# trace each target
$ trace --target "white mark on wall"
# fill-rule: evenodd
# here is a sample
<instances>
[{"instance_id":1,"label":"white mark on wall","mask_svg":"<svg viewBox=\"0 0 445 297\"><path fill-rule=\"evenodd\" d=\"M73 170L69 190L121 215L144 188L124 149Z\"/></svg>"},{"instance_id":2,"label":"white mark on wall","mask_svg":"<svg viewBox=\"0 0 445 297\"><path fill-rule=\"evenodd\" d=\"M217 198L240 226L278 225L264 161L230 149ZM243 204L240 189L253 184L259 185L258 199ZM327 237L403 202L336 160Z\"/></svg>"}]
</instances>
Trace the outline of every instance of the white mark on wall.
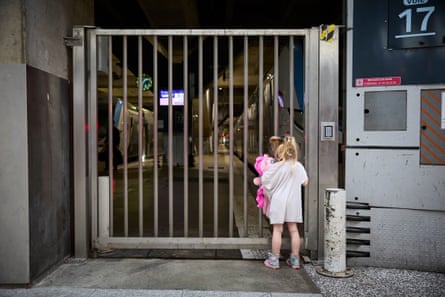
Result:
<instances>
[{"instance_id":1,"label":"white mark on wall","mask_svg":"<svg viewBox=\"0 0 445 297\"><path fill-rule=\"evenodd\" d=\"M442 92L441 95L441 129L445 129L445 92Z\"/></svg>"}]
</instances>

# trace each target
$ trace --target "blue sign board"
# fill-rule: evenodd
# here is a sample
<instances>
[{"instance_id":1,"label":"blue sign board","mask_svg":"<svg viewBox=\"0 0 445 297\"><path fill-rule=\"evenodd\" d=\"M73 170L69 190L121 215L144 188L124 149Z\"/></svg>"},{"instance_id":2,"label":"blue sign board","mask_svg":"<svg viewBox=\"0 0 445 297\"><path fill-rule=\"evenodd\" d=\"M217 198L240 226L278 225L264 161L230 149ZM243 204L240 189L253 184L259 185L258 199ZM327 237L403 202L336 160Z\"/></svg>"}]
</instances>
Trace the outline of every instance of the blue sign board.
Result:
<instances>
[{"instance_id":1,"label":"blue sign board","mask_svg":"<svg viewBox=\"0 0 445 297\"><path fill-rule=\"evenodd\" d=\"M388 49L401 49L440 46L445 46L445 0L390 0L388 3Z\"/></svg>"},{"instance_id":2,"label":"blue sign board","mask_svg":"<svg viewBox=\"0 0 445 297\"><path fill-rule=\"evenodd\" d=\"M406 85L429 84L445 84L445 32L445 0L349 0L353 2L353 34L352 79L351 83L355 86L361 87L373 85Z\"/></svg>"}]
</instances>

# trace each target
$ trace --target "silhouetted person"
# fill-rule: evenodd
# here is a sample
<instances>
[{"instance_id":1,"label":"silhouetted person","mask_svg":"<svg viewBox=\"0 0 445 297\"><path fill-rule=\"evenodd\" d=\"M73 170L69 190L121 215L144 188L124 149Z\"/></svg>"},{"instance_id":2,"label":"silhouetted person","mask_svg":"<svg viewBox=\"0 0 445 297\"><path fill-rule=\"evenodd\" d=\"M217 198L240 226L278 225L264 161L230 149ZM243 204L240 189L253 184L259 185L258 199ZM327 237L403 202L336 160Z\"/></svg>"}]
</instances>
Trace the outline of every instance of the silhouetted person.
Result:
<instances>
[{"instance_id":1,"label":"silhouetted person","mask_svg":"<svg viewBox=\"0 0 445 297\"><path fill-rule=\"evenodd\" d=\"M120 134L119 130L115 127L113 125L113 143L112 147L113 153L113 170L116 170L118 165L123 163L123 157L121 151L119 150L120 140ZM104 151L100 152L98 157L100 161L104 161L106 165L105 166L105 170L108 170L109 166L108 161L109 163L109 138L107 134L104 146Z\"/></svg>"}]
</instances>

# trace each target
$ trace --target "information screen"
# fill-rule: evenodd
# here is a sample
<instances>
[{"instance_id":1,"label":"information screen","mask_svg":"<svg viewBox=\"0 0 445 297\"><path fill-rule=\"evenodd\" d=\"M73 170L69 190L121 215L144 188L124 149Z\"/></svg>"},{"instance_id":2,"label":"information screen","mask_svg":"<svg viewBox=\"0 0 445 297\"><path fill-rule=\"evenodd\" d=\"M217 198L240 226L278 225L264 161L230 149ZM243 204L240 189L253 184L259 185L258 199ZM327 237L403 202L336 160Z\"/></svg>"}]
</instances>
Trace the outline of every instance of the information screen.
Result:
<instances>
[{"instance_id":1,"label":"information screen","mask_svg":"<svg viewBox=\"0 0 445 297\"><path fill-rule=\"evenodd\" d=\"M184 91L182 90L172 90L172 105L175 106L183 106L184 104ZM160 106L168 106L169 104L169 94L168 90L160 90Z\"/></svg>"}]
</instances>

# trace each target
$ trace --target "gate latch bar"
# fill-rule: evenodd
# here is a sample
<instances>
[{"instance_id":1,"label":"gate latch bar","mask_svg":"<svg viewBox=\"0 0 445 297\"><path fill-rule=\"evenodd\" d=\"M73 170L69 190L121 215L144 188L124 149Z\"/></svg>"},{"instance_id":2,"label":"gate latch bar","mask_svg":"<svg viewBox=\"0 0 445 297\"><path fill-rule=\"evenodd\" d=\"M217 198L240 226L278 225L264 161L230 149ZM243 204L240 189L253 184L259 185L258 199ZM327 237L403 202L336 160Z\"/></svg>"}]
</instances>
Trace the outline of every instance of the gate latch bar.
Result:
<instances>
[{"instance_id":1,"label":"gate latch bar","mask_svg":"<svg viewBox=\"0 0 445 297\"><path fill-rule=\"evenodd\" d=\"M64 37L64 42L67 47L80 46L82 46L82 39L78 37Z\"/></svg>"}]
</instances>

